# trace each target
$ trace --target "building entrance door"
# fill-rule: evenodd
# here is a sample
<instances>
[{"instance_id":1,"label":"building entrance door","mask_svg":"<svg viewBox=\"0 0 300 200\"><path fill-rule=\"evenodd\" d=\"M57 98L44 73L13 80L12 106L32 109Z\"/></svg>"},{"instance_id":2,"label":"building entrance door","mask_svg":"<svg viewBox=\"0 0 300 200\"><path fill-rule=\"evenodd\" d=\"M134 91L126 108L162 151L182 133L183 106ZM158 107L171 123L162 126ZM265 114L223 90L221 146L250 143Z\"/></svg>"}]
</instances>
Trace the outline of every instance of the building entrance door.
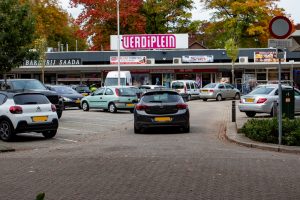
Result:
<instances>
[{"instance_id":1,"label":"building entrance door","mask_svg":"<svg viewBox=\"0 0 300 200\"><path fill-rule=\"evenodd\" d=\"M151 74L151 80L153 85L162 85L162 74Z\"/></svg>"},{"instance_id":2,"label":"building entrance door","mask_svg":"<svg viewBox=\"0 0 300 200\"><path fill-rule=\"evenodd\" d=\"M211 73L202 73L202 87L203 87L208 84L211 83Z\"/></svg>"}]
</instances>

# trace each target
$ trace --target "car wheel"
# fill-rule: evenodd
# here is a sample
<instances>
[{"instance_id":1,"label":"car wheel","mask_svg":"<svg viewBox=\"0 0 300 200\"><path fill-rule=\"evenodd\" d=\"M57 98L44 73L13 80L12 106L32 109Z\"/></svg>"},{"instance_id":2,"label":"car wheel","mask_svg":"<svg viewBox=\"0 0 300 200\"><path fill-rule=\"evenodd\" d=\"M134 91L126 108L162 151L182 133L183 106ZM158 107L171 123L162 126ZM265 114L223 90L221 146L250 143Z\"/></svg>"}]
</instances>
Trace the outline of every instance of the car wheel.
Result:
<instances>
[{"instance_id":1,"label":"car wheel","mask_svg":"<svg viewBox=\"0 0 300 200\"><path fill-rule=\"evenodd\" d=\"M59 120L62 116L62 110L58 111L57 112L58 118Z\"/></svg>"},{"instance_id":2,"label":"car wheel","mask_svg":"<svg viewBox=\"0 0 300 200\"><path fill-rule=\"evenodd\" d=\"M202 99L203 101L207 101L207 99Z\"/></svg>"},{"instance_id":3,"label":"car wheel","mask_svg":"<svg viewBox=\"0 0 300 200\"><path fill-rule=\"evenodd\" d=\"M134 113L134 109L130 109L130 113Z\"/></svg>"},{"instance_id":4,"label":"car wheel","mask_svg":"<svg viewBox=\"0 0 300 200\"><path fill-rule=\"evenodd\" d=\"M236 93L234 98L235 100L239 100L240 98L240 94L238 93Z\"/></svg>"},{"instance_id":5,"label":"car wheel","mask_svg":"<svg viewBox=\"0 0 300 200\"><path fill-rule=\"evenodd\" d=\"M117 111L117 109L114 103L110 103L108 107L109 108L109 112L114 113L118 112Z\"/></svg>"},{"instance_id":6,"label":"car wheel","mask_svg":"<svg viewBox=\"0 0 300 200\"><path fill-rule=\"evenodd\" d=\"M253 117L257 114L256 113L252 111L247 111L249 112L245 112L248 117Z\"/></svg>"},{"instance_id":7,"label":"car wheel","mask_svg":"<svg viewBox=\"0 0 300 200\"><path fill-rule=\"evenodd\" d=\"M13 126L10 122L6 120L2 120L0 123L0 138L4 141L8 141L12 140L15 135L14 133Z\"/></svg>"},{"instance_id":8,"label":"car wheel","mask_svg":"<svg viewBox=\"0 0 300 200\"><path fill-rule=\"evenodd\" d=\"M141 129L136 127L135 125L134 128L134 133L137 134L141 133Z\"/></svg>"},{"instance_id":9,"label":"car wheel","mask_svg":"<svg viewBox=\"0 0 300 200\"><path fill-rule=\"evenodd\" d=\"M82 103L82 107L83 111L89 111L89 106L87 102L86 101Z\"/></svg>"},{"instance_id":10,"label":"car wheel","mask_svg":"<svg viewBox=\"0 0 300 200\"><path fill-rule=\"evenodd\" d=\"M185 133L189 133L190 131L190 125L186 126L185 125L182 129L182 132Z\"/></svg>"},{"instance_id":11,"label":"car wheel","mask_svg":"<svg viewBox=\"0 0 300 200\"><path fill-rule=\"evenodd\" d=\"M216 98L217 101L222 101L223 98L222 97L219 93Z\"/></svg>"},{"instance_id":12,"label":"car wheel","mask_svg":"<svg viewBox=\"0 0 300 200\"><path fill-rule=\"evenodd\" d=\"M43 136L48 139L52 138L56 135L57 131L58 130L48 130L50 131L46 131L42 132Z\"/></svg>"}]
</instances>

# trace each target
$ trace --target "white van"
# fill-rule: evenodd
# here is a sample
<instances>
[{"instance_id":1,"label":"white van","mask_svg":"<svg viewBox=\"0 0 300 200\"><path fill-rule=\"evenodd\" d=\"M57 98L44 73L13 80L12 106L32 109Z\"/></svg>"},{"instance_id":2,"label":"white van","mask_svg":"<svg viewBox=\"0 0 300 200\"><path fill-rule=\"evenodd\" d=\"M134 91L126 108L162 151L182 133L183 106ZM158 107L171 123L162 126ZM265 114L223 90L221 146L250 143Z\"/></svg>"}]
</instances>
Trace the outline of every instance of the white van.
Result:
<instances>
[{"instance_id":1,"label":"white van","mask_svg":"<svg viewBox=\"0 0 300 200\"><path fill-rule=\"evenodd\" d=\"M191 100L193 98L199 98L199 94L200 92L198 87L196 83L196 81L192 80L176 80L171 82L171 88L177 91L182 96L187 98L187 100Z\"/></svg>"},{"instance_id":2,"label":"white van","mask_svg":"<svg viewBox=\"0 0 300 200\"><path fill-rule=\"evenodd\" d=\"M118 86L118 71L109 71L107 75L104 84L104 86ZM120 71L120 84L124 86L132 86L132 79L130 71Z\"/></svg>"}]
</instances>

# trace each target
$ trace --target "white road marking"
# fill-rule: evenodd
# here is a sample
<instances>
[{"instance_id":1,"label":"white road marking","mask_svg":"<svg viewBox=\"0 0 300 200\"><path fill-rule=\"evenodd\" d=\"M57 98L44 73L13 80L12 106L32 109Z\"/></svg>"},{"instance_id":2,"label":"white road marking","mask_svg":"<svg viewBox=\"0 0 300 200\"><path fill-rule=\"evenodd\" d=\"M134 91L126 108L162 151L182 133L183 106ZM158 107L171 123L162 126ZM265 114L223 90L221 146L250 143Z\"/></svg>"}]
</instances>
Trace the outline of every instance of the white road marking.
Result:
<instances>
[{"instance_id":1,"label":"white road marking","mask_svg":"<svg viewBox=\"0 0 300 200\"><path fill-rule=\"evenodd\" d=\"M79 141L67 139L61 138L56 138L54 139L66 141L76 143Z\"/></svg>"},{"instance_id":2,"label":"white road marking","mask_svg":"<svg viewBox=\"0 0 300 200\"><path fill-rule=\"evenodd\" d=\"M86 130L81 130L69 128L59 127L59 129L61 129L73 131L82 132L86 132L98 134L99 132L88 131Z\"/></svg>"}]
</instances>

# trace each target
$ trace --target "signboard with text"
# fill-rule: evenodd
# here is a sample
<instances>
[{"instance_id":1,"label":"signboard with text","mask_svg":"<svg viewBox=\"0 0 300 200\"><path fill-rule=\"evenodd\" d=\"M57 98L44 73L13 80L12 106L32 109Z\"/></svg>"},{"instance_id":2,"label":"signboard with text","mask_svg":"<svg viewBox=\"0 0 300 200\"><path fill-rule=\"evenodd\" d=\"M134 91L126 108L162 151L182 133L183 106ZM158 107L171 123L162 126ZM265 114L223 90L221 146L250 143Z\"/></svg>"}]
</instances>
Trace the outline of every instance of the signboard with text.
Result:
<instances>
[{"instance_id":1,"label":"signboard with text","mask_svg":"<svg viewBox=\"0 0 300 200\"><path fill-rule=\"evenodd\" d=\"M273 52L254 52L254 62L279 62L279 61L277 57L277 52L275 51ZM283 61L281 62L286 62L286 52L283 53L285 53L284 55L284 59L280 59Z\"/></svg>"},{"instance_id":2,"label":"signboard with text","mask_svg":"<svg viewBox=\"0 0 300 200\"><path fill-rule=\"evenodd\" d=\"M72 58L74 59L47 59L45 62L45 66L49 66L66 65L80 65L82 64L81 59L77 58ZM35 60L25 60L23 64L23 66L41 66L41 61Z\"/></svg>"},{"instance_id":3,"label":"signboard with text","mask_svg":"<svg viewBox=\"0 0 300 200\"><path fill-rule=\"evenodd\" d=\"M187 49L188 47L188 34L132 34L130 35L120 35L120 49L123 50L127 50L148 49ZM117 50L118 48L118 36L116 35L111 35L110 38L110 42L111 50Z\"/></svg>"},{"instance_id":4,"label":"signboard with text","mask_svg":"<svg viewBox=\"0 0 300 200\"><path fill-rule=\"evenodd\" d=\"M214 58L213 55L193 55L189 56L182 56L182 62L187 63L201 63L214 62Z\"/></svg>"},{"instance_id":5,"label":"signboard with text","mask_svg":"<svg viewBox=\"0 0 300 200\"><path fill-rule=\"evenodd\" d=\"M120 56L120 64L146 64L146 56ZM111 56L110 59L110 64L118 64L118 57L116 56Z\"/></svg>"}]
</instances>

